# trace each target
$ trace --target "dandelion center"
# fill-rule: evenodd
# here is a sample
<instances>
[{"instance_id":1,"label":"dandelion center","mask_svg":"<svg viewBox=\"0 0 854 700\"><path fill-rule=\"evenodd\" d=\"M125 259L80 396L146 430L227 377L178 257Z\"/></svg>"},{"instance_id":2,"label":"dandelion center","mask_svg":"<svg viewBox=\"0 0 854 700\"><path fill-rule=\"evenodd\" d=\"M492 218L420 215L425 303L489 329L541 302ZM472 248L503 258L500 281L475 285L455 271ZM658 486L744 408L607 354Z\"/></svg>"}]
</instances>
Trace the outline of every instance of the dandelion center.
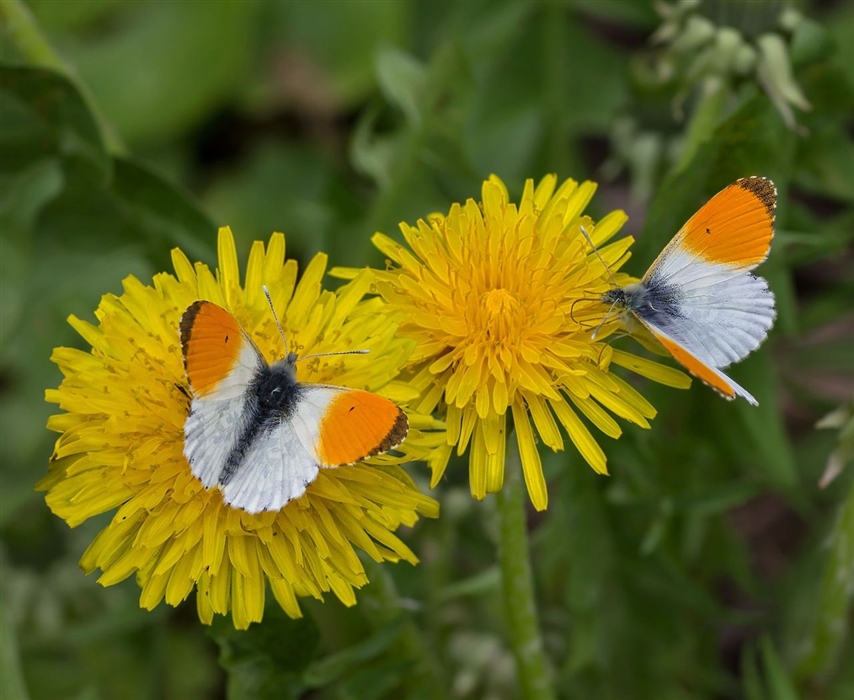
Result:
<instances>
[{"instance_id":1,"label":"dandelion center","mask_svg":"<svg viewBox=\"0 0 854 700\"><path fill-rule=\"evenodd\" d=\"M515 351L522 331L525 324L525 317L523 305L515 294L505 289L493 289L482 295L478 315L474 341L486 343L487 347L506 346Z\"/></svg>"}]
</instances>

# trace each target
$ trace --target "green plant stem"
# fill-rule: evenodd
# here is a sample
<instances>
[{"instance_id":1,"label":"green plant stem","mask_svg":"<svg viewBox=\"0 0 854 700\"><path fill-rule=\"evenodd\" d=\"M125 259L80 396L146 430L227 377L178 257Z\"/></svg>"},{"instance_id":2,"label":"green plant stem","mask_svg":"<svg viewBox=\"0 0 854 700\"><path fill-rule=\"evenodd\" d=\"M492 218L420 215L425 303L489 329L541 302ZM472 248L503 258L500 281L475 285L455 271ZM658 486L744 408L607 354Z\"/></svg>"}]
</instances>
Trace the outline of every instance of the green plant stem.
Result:
<instances>
[{"instance_id":1,"label":"green plant stem","mask_svg":"<svg viewBox=\"0 0 854 700\"><path fill-rule=\"evenodd\" d=\"M21 0L0 0L0 20L4 30L23 56L33 64L53 69L66 74L67 70L62 60L49 43L39 27L30 11Z\"/></svg>"},{"instance_id":2,"label":"green plant stem","mask_svg":"<svg viewBox=\"0 0 854 700\"><path fill-rule=\"evenodd\" d=\"M108 150L112 155L123 155L127 150L118 134L101 113L88 87L79 77L76 72L53 48L26 4L20 0L0 0L0 22L4 32L13 43L22 57L33 65L49 69L61 74L73 83L82 96L98 124Z\"/></svg>"},{"instance_id":3,"label":"green plant stem","mask_svg":"<svg viewBox=\"0 0 854 700\"><path fill-rule=\"evenodd\" d=\"M502 587L511 644L516 662L522 698L526 700L546 700L554 697L548 673L534 597L534 589L530 561L525 511L525 491L523 483L521 461L515 436L510 435L508 439L504 487L497 494L499 522L499 563L502 575Z\"/></svg>"}]
</instances>

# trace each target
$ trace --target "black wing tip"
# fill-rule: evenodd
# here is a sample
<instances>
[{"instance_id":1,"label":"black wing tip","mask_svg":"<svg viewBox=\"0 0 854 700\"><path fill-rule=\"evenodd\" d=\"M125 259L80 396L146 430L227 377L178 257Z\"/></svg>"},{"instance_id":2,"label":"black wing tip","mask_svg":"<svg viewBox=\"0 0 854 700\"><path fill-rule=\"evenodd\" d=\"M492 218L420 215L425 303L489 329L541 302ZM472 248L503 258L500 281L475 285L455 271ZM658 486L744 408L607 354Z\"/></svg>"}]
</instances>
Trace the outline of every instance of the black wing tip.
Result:
<instances>
[{"instance_id":1,"label":"black wing tip","mask_svg":"<svg viewBox=\"0 0 854 700\"><path fill-rule=\"evenodd\" d=\"M386 453L402 444L408 435L409 425L408 415L398 406L398 413L392 426L387 434L383 439L366 457L367 458Z\"/></svg>"},{"instance_id":2,"label":"black wing tip","mask_svg":"<svg viewBox=\"0 0 854 700\"><path fill-rule=\"evenodd\" d=\"M387 437L391 444L388 449L391 449L403 443L408 434L409 426L408 416L403 410L398 407L398 414L392 427Z\"/></svg>"},{"instance_id":3,"label":"black wing tip","mask_svg":"<svg viewBox=\"0 0 854 700\"><path fill-rule=\"evenodd\" d=\"M777 190L773 181L769 178L761 176L751 176L737 180L736 184L742 188L754 194L765 206L772 219L774 218L777 198Z\"/></svg>"},{"instance_id":4,"label":"black wing tip","mask_svg":"<svg viewBox=\"0 0 854 700\"><path fill-rule=\"evenodd\" d=\"M203 306L209 302L202 300L197 300L186 309L182 315L179 325L182 346L186 349L186 344L190 341L192 328L196 317Z\"/></svg>"}]
</instances>

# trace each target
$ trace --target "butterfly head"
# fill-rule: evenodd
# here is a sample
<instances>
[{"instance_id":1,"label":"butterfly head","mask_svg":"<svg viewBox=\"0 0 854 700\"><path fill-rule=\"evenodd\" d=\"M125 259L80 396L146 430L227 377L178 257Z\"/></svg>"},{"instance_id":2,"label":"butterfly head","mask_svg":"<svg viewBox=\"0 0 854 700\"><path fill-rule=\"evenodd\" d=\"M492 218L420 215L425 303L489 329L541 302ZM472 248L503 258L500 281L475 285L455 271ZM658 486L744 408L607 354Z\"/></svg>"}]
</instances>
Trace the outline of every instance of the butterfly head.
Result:
<instances>
[{"instance_id":1,"label":"butterfly head","mask_svg":"<svg viewBox=\"0 0 854 700\"><path fill-rule=\"evenodd\" d=\"M255 376L249 393L257 402L260 407L272 415L290 415L294 410L299 399L299 393L294 364L288 360L293 356L293 352L287 358L264 368Z\"/></svg>"},{"instance_id":2,"label":"butterfly head","mask_svg":"<svg viewBox=\"0 0 854 700\"><path fill-rule=\"evenodd\" d=\"M633 308L641 295L639 289L633 289L639 285L631 285L626 287L616 287L609 290L601 296L601 301L613 308L614 307L621 309Z\"/></svg>"}]
</instances>

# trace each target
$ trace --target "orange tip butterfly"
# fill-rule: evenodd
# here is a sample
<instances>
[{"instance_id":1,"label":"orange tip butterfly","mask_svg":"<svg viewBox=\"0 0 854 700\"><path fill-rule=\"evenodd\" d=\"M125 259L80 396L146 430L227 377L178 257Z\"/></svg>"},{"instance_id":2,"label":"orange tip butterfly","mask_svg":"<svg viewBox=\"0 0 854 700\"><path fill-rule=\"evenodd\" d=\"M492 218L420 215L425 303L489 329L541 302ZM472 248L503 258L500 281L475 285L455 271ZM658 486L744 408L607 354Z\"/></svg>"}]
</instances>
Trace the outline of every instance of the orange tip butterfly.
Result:
<instances>
[{"instance_id":1,"label":"orange tip butterfly","mask_svg":"<svg viewBox=\"0 0 854 700\"><path fill-rule=\"evenodd\" d=\"M767 258L773 237L777 191L771 179L754 176L738 180L714 196L681 228L653 263L640 282L612 289L602 296L602 301L630 313L688 370L728 399L741 396L754 406L759 404L751 394L720 370L744 358L764 341L776 315L773 295L764 279L750 272Z\"/></svg>"},{"instance_id":2,"label":"orange tip butterfly","mask_svg":"<svg viewBox=\"0 0 854 700\"><path fill-rule=\"evenodd\" d=\"M252 513L281 510L290 500L300 497L321 469L351 464L401 445L408 432L408 416L392 401L366 391L330 385L300 383L296 380L295 353L269 365L245 330L229 312L209 301L196 301L184 312L180 324L184 364L192 395L190 411L184 427L184 453L192 472L207 489L218 486L227 505Z\"/></svg>"}]
</instances>

